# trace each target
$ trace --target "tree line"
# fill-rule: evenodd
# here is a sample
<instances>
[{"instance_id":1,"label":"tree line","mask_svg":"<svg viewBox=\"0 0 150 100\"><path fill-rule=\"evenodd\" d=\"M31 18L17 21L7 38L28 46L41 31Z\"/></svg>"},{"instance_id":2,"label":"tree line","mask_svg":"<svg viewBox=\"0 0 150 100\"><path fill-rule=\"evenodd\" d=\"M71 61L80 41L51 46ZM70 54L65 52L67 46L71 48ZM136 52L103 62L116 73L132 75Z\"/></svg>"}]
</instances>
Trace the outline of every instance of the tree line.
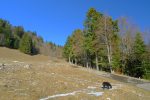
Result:
<instances>
[{"instance_id":1,"label":"tree line","mask_svg":"<svg viewBox=\"0 0 150 100\"><path fill-rule=\"evenodd\" d=\"M21 26L14 26L10 24L7 20L1 19L0 20L0 46L6 47L14 49L17 49L26 54L32 55L41 54L47 55L51 57L61 57L62 55L62 48L64 47L55 44L51 42L44 42L43 38L40 36L38 36L36 32L29 31L25 31L23 27Z\"/></svg>"},{"instance_id":2,"label":"tree line","mask_svg":"<svg viewBox=\"0 0 150 100\"><path fill-rule=\"evenodd\" d=\"M113 73L118 73L128 75L134 77L150 79L150 47L149 45L145 43L142 32L141 32L130 25L129 26L128 21L123 18L117 20L113 20L111 16L107 16L97 11L93 8L90 8L87 12L83 30L79 29L74 30L72 34L68 37L64 47L63 54L66 59L71 63L83 66L83 67L92 68L97 70L106 71Z\"/></svg>"}]
</instances>

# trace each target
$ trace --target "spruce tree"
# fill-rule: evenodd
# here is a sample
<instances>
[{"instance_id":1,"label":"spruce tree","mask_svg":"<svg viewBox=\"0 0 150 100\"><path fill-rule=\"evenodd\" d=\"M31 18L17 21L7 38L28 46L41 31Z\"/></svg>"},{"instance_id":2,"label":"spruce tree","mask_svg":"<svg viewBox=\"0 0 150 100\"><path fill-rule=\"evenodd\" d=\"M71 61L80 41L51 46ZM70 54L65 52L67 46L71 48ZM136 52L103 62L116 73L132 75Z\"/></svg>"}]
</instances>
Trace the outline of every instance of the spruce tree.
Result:
<instances>
[{"instance_id":1,"label":"spruce tree","mask_svg":"<svg viewBox=\"0 0 150 100\"><path fill-rule=\"evenodd\" d=\"M25 33L22 38L20 44L20 48L19 46L20 51L26 54L32 54L32 40L30 36L29 37L28 33Z\"/></svg>"},{"instance_id":2,"label":"spruce tree","mask_svg":"<svg viewBox=\"0 0 150 100\"><path fill-rule=\"evenodd\" d=\"M128 66L128 70L130 75L136 77L143 77L144 73L144 61L145 63L144 54L146 53L146 49L143 39L141 35L142 34L138 32L135 37L134 46L133 47L132 54L128 62L129 63Z\"/></svg>"},{"instance_id":3,"label":"spruce tree","mask_svg":"<svg viewBox=\"0 0 150 100\"><path fill-rule=\"evenodd\" d=\"M134 54L136 58L141 59L142 59L143 55L146 51L145 45L143 39L141 35L142 34L138 32L136 35L133 49Z\"/></svg>"},{"instance_id":4,"label":"spruce tree","mask_svg":"<svg viewBox=\"0 0 150 100\"><path fill-rule=\"evenodd\" d=\"M78 59L80 59L80 61L83 54L83 44L84 38L82 30L78 29L74 31L72 35L72 44L73 42L72 46L74 57L75 63L76 65L78 61L79 63Z\"/></svg>"},{"instance_id":5,"label":"spruce tree","mask_svg":"<svg viewBox=\"0 0 150 100\"><path fill-rule=\"evenodd\" d=\"M101 14L94 9L95 8L90 8L87 13L85 23L84 22L85 28L84 33L85 37L84 42L84 47L85 51L86 55L85 53L86 59L86 66L89 67L89 66L91 67L93 61L92 57L93 58L94 55L96 59L96 64L97 62L96 66L98 71L98 59L97 55L98 57L97 53L98 54L96 49L95 48L95 43L94 41L96 37L95 32L97 30L97 26L99 18L100 18Z\"/></svg>"},{"instance_id":6,"label":"spruce tree","mask_svg":"<svg viewBox=\"0 0 150 100\"><path fill-rule=\"evenodd\" d=\"M64 53L65 58L67 58L70 64L71 60L72 56L73 58L73 53L72 42L72 38L69 36L67 39L66 43L65 44L63 53Z\"/></svg>"}]
</instances>

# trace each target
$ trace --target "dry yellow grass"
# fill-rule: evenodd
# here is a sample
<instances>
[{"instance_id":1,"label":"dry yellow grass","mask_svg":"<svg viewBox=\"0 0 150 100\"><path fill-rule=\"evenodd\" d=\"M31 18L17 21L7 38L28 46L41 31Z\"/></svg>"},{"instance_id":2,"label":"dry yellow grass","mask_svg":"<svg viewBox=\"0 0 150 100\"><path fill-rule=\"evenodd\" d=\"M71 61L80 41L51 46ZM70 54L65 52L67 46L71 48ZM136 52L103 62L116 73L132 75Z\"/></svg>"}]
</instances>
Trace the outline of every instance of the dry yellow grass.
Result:
<instances>
[{"instance_id":1,"label":"dry yellow grass","mask_svg":"<svg viewBox=\"0 0 150 100\"><path fill-rule=\"evenodd\" d=\"M0 63L4 62L10 66L15 67L15 69L5 70L0 70L0 100L38 100L42 98L46 98L46 97L55 95L60 94L72 93L76 91L75 95L60 96L53 98L49 99L52 100L106 100L110 98L112 100L149 100L150 98L150 92L136 87L131 85L112 80L96 74L92 71L83 68L77 67L70 65L64 61L56 59L47 59L49 58L41 55L33 56L29 56L21 53L15 50L11 50L6 48L0 48ZM108 81L113 85L113 89L111 90L105 90L101 89L101 83L104 81ZM95 92L93 91L99 92L103 92L103 96L96 96L88 94L88 93ZM29 68L24 68L25 64L29 64L32 66ZM18 65L19 62L24 62L22 63ZM90 88L93 87L95 88Z\"/></svg>"}]
</instances>

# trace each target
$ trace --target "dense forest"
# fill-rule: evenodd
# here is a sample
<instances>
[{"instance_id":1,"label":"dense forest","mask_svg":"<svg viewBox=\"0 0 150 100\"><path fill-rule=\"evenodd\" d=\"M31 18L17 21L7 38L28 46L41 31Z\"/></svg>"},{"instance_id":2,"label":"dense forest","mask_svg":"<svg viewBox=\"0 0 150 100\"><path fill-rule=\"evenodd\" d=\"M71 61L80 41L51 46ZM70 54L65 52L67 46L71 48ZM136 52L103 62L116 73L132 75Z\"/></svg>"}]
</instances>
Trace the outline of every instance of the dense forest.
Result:
<instances>
[{"instance_id":1,"label":"dense forest","mask_svg":"<svg viewBox=\"0 0 150 100\"><path fill-rule=\"evenodd\" d=\"M22 26L13 26L7 21L3 19L0 19L0 46L6 47L14 49L17 49L26 54L34 55L39 54L48 55L46 56L55 57L62 57L62 51L63 47L55 44L51 42L44 42L43 38L41 36L37 36L37 33L35 32L27 31L26 32Z\"/></svg>"},{"instance_id":2,"label":"dense forest","mask_svg":"<svg viewBox=\"0 0 150 100\"><path fill-rule=\"evenodd\" d=\"M83 30L79 29L74 30L73 32L68 38L64 47L64 51L63 54L69 63L71 63L85 67L103 71L107 71L107 72L124 74L130 76L140 78L150 79L150 43L145 43L143 33L141 32L137 29L133 27L129 23L125 18L122 18L117 20L113 20L111 16L107 16L97 11L93 8L90 8L87 12Z\"/></svg>"}]
</instances>

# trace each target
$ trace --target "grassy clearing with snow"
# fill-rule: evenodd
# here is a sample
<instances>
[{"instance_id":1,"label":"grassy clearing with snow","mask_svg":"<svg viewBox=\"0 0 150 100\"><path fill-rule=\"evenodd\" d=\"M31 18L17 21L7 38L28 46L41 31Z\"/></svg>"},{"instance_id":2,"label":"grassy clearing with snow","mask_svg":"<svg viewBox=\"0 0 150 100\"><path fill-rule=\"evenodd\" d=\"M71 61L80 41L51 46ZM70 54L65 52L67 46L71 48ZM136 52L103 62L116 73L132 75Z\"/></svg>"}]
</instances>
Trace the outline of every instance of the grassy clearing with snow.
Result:
<instances>
[{"instance_id":1,"label":"grassy clearing with snow","mask_svg":"<svg viewBox=\"0 0 150 100\"><path fill-rule=\"evenodd\" d=\"M7 50L1 50L2 48L0 48L0 55L0 63L5 63L5 64L4 68L0 70L0 100L47 100L51 99L56 100L82 100L80 99L87 100L108 100L106 99L115 100L149 100L150 98L150 92L139 88L129 84L116 81L112 79L107 78L103 76L104 72L99 72L98 71L99 75L96 74L97 72L90 69L87 69L79 67L75 67L61 60L55 59L50 59L46 57L40 55L36 56L29 56L16 52L18 51L8 50L7 48L3 48ZM107 81L111 83L113 88L109 90L104 90L100 87L103 81ZM10 53L13 53L11 57L8 57L12 54Z\"/></svg>"}]
</instances>

